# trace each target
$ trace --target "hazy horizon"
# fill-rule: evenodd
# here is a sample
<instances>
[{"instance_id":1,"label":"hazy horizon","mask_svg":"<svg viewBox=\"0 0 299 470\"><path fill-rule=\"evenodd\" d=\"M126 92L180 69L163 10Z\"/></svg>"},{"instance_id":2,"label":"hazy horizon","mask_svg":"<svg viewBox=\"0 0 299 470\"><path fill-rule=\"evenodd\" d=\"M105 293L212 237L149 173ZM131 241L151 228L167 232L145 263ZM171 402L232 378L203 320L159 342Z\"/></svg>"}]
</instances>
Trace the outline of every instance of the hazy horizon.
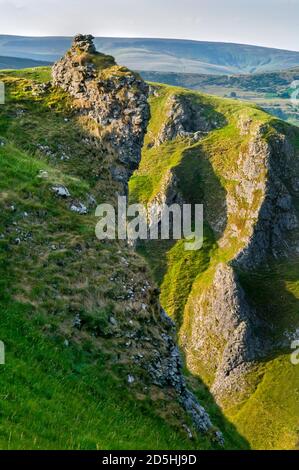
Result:
<instances>
[{"instance_id":1,"label":"hazy horizon","mask_svg":"<svg viewBox=\"0 0 299 470\"><path fill-rule=\"evenodd\" d=\"M163 0L125 0L66 0L62 3L57 0L0 0L0 35L34 36L72 36L80 32L92 34L97 37L126 38L144 38L175 39L243 44L294 51L298 51L299 0L251 0L250 4L245 0L184 0Z\"/></svg>"},{"instance_id":2,"label":"hazy horizon","mask_svg":"<svg viewBox=\"0 0 299 470\"><path fill-rule=\"evenodd\" d=\"M154 36L156 37L144 36L98 36L94 35L95 38L114 39L146 39L169 40L173 40L197 42L219 43L228 44L232 44L245 46L249 46L273 49L288 51L293 52L299 52L299 45L297 49L287 49L279 47L267 46L261 44L245 43L240 42L220 41L207 40L173 37L162 37ZM64 38L62 37L71 38L78 34L92 34L88 31L79 31L71 35L40 35L10 34L5 34L0 33L0 36L23 37L26 38Z\"/></svg>"}]
</instances>

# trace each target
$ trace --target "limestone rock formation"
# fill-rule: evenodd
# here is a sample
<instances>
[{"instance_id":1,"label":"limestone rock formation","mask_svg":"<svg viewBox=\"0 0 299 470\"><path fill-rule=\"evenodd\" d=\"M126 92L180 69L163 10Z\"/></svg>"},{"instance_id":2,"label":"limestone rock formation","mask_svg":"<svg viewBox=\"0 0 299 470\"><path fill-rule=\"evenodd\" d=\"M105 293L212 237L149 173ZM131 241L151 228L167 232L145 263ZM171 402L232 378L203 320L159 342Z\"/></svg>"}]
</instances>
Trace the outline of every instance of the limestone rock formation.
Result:
<instances>
[{"instance_id":1,"label":"limestone rock formation","mask_svg":"<svg viewBox=\"0 0 299 470\"><path fill-rule=\"evenodd\" d=\"M242 287L242 279L254 279L259 268L271 269L270 265L279 260L283 263L298 254L299 227L298 222L298 179L299 165L292 130L275 122L262 113L237 105L232 113L230 102L217 108L217 99L207 105L204 98L178 90L160 87L152 89L151 99L155 122L146 139L147 144L156 141L156 149L149 145L145 147L142 177L148 177L147 172L153 158L159 158L159 145L164 145L161 153L166 161L156 189L149 198L150 203L167 204L204 203L204 220L213 233L206 246L205 256L209 259L207 272L193 273L194 265L184 270L185 254L181 253L181 266L177 260L179 248L176 253L176 258L172 258L171 248L167 249L167 273L162 282L163 307L170 308L181 324L179 335L189 369L206 379L219 404L228 396L236 398L248 386L246 377L259 362L268 361L274 355L288 347L281 329ZM184 287L191 277L191 287L183 301L176 299L175 289L169 288L168 283L172 282L176 288ZM158 104L162 105L166 119L161 124L161 109L157 113ZM215 241L215 254L208 251ZM153 186L158 177L153 170Z\"/></svg>"},{"instance_id":2,"label":"limestone rock formation","mask_svg":"<svg viewBox=\"0 0 299 470\"><path fill-rule=\"evenodd\" d=\"M182 372L183 365L181 355L174 340L175 331L174 326L167 315L162 308L161 315L162 324L160 327L164 326L165 330L161 334L162 344L154 349L153 352L144 364L144 366L154 383L162 388L173 387L176 392L180 402L186 411L190 416L196 429L200 432L206 433L210 431L214 433L216 441L221 445L224 443L222 434L214 428L208 415L204 408L199 404L197 399L188 388Z\"/></svg>"},{"instance_id":3,"label":"limestone rock formation","mask_svg":"<svg viewBox=\"0 0 299 470\"><path fill-rule=\"evenodd\" d=\"M140 160L142 144L149 117L149 107L147 101L148 87L144 81L136 74L123 67L117 66L113 57L107 56L96 51L92 36L77 35L74 39L72 46L65 56L54 65L52 70L53 84L68 92L75 100L74 104L82 115L90 118L95 121L98 126L97 132L102 141L115 153L115 161L111 163L111 171L114 178L126 185L128 178L137 167Z\"/></svg>"},{"instance_id":4,"label":"limestone rock formation","mask_svg":"<svg viewBox=\"0 0 299 470\"><path fill-rule=\"evenodd\" d=\"M189 355L190 369L194 370L193 363L198 360L212 379L212 390L219 403L228 396L236 396L246 389L246 375L257 363L270 357L272 352L278 348L278 341L272 339L275 326L260 319L257 311L247 298L241 286L235 270L249 272L274 259L283 259L294 255L298 250L298 215L296 211L296 200L290 184L292 177L298 170L294 149L289 143L286 136L278 133L266 140L267 129L260 125L250 130L250 124L245 126L242 122L241 133L246 131L250 137L247 149L240 151L238 165L226 176L236 182L227 195L226 205L228 222L223 234L219 241L219 246L224 248L232 246L232 240L237 239L239 248L236 249L229 263L217 265L211 286L199 294L191 294L187 309L192 312L192 324L185 325L182 332L182 340L185 348ZM239 220L238 227L230 223L231 217ZM285 343L280 339L281 347Z\"/></svg>"},{"instance_id":5,"label":"limestone rock formation","mask_svg":"<svg viewBox=\"0 0 299 470\"><path fill-rule=\"evenodd\" d=\"M180 137L191 137L195 142L208 132L220 126L221 124L221 119L215 115L211 118L206 115L204 107L192 101L191 97L171 95L167 102L168 113L166 119L161 128L155 143L156 145L160 145L164 142Z\"/></svg>"},{"instance_id":6,"label":"limestone rock formation","mask_svg":"<svg viewBox=\"0 0 299 470\"><path fill-rule=\"evenodd\" d=\"M262 126L255 130L250 140L247 153L240 153L239 166L239 172L236 178L239 182L236 197L228 202L228 210L234 211L239 210L238 202L246 201L249 206L247 213L248 238L235 258L234 264L244 268L251 269L259 265L269 256L279 257L287 254L296 248L288 236L298 228L298 222L293 199L285 182L290 179L291 175L296 169L294 149L289 143L286 136L279 134L267 142L264 138L266 131ZM255 196L259 191L262 195L255 206Z\"/></svg>"},{"instance_id":7,"label":"limestone rock formation","mask_svg":"<svg viewBox=\"0 0 299 470\"><path fill-rule=\"evenodd\" d=\"M282 259L293 255L298 249L298 221L296 211L296 201L289 182L298 169L294 148L290 145L286 136L278 133L270 139L266 139L267 129L260 125L251 129L242 122L241 133L245 130L250 137L246 151L241 149L237 166L231 169L229 175L224 175L237 183L227 194L226 205L228 222L223 234L218 243L220 247L226 248L232 246L233 240L238 240L238 244L229 262L216 267L212 285L198 294L196 288L188 301L187 309L191 314L192 321L184 325L181 335L182 341L189 360L191 370L195 370L193 363L199 361L212 380L212 391L219 402L229 395L236 395L246 388L246 375L257 362L268 359L278 346L277 340L271 340L275 326L260 319L257 311L245 294L235 271L251 272L272 259ZM229 222L232 217L238 220L238 227Z\"/></svg>"},{"instance_id":8,"label":"limestone rock formation","mask_svg":"<svg viewBox=\"0 0 299 470\"><path fill-rule=\"evenodd\" d=\"M189 335L184 337L185 342L184 346L190 353L189 361L199 360L213 378L212 391L216 398L220 398L225 390L225 394L242 389L242 378L248 369L248 364L266 357L271 349L271 345L267 339L267 325L259 319L254 307L249 304L244 291L240 285L233 268L221 262L217 267L211 287L197 295L193 296L188 307L193 310L192 324Z\"/></svg>"},{"instance_id":9,"label":"limestone rock formation","mask_svg":"<svg viewBox=\"0 0 299 470\"><path fill-rule=\"evenodd\" d=\"M169 207L173 205L179 205L181 208L185 202L178 186L178 179L175 172L170 170L164 175L160 190L156 196L151 200L148 210L148 216L149 230L153 229L155 225L160 225L162 217L161 208L168 206ZM170 234L172 231L172 222L170 222Z\"/></svg>"}]
</instances>

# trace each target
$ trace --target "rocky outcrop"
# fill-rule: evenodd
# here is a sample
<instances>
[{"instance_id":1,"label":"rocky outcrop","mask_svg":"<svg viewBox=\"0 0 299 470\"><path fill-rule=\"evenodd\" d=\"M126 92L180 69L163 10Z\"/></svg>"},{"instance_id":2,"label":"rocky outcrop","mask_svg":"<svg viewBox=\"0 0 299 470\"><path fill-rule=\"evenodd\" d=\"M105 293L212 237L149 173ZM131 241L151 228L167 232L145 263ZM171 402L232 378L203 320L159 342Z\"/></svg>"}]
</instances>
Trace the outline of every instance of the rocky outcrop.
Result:
<instances>
[{"instance_id":1,"label":"rocky outcrop","mask_svg":"<svg viewBox=\"0 0 299 470\"><path fill-rule=\"evenodd\" d=\"M276 130L271 125L258 122L244 113L240 115L237 124L240 134L244 139L244 144L240 148L239 157L229 165L217 168L218 174L231 183L223 192L223 200L218 200L216 210L214 196L209 193L209 188L205 189L204 199L212 200L211 205L204 200L205 218L209 223L217 239L220 250L230 250L229 261L216 267L211 284L199 287L195 285L190 295L185 314L186 320L183 325L180 336L190 370L196 374L199 370L205 372L211 381L213 393L219 402L230 393L241 391L246 385L246 375L257 362L268 359L277 345L275 341L269 342L266 338L273 337L272 325L268 325L264 322L256 309L247 298L236 273L239 270L250 272L270 260L288 256L298 252L298 222L296 210L298 188L296 176L299 170L294 149L287 136ZM168 104L169 114L159 133L157 144L180 137L191 136L200 128L201 136L218 126L223 125L223 120L208 121L201 117L209 115L203 108L183 95L169 97ZM174 168L166 171L162 178L159 192L152 201L158 204L184 203L180 189L181 183Z\"/></svg>"},{"instance_id":2,"label":"rocky outcrop","mask_svg":"<svg viewBox=\"0 0 299 470\"><path fill-rule=\"evenodd\" d=\"M197 141L208 132L219 127L223 124L223 119L214 112L210 117L206 112L205 107L193 101L191 96L185 95L171 95L168 100L166 105L167 111L167 117L160 130L154 145L158 146L167 141L173 140L179 137L190 137L195 142Z\"/></svg>"},{"instance_id":3,"label":"rocky outcrop","mask_svg":"<svg viewBox=\"0 0 299 470\"><path fill-rule=\"evenodd\" d=\"M162 219L162 215L163 207L169 207L174 204L182 207L184 203L183 197L179 188L179 182L174 170L170 168L165 174L161 183L161 186L159 191L150 202L148 209L148 224L149 230L153 230L154 228L160 225ZM170 234L172 233L173 225L171 220L170 223Z\"/></svg>"},{"instance_id":4,"label":"rocky outcrop","mask_svg":"<svg viewBox=\"0 0 299 470\"><path fill-rule=\"evenodd\" d=\"M248 366L258 360L265 358L271 349L271 344L266 340L269 327L260 320L254 307L250 305L234 271L232 267L222 263L217 266L211 287L199 294L193 296L188 306L192 313L192 324L189 335L182 335L184 347L190 355L189 360L192 368L192 358L201 363L212 379L212 391L217 399L221 399L223 395L240 390L243 385L242 378L248 369Z\"/></svg>"},{"instance_id":5,"label":"rocky outcrop","mask_svg":"<svg viewBox=\"0 0 299 470\"><path fill-rule=\"evenodd\" d=\"M252 124L252 121L240 120L240 133L249 137L248 144L240 150L238 161L224 172L223 176L234 183L227 192L224 211L226 215L222 220L226 223L226 227L220 224L223 237L218 241L221 247L228 247L233 240L238 240L238 247L234 255L233 264L243 269L253 269L258 266L270 256L277 258L297 249L291 240L294 232L298 229L298 223L293 196L289 183L292 172L296 171L294 148L288 143L288 139L284 135L277 133L271 137L267 138L268 127L260 124ZM207 219L212 218L207 206ZM213 224L217 226L217 219Z\"/></svg>"},{"instance_id":6,"label":"rocky outcrop","mask_svg":"<svg viewBox=\"0 0 299 470\"><path fill-rule=\"evenodd\" d=\"M129 177L139 164L144 136L149 118L149 107L147 101L148 87L144 81L136 74L123 67L117 66L113 58L95 51L92 36L77 35L74 39L72 46L65 56L54 65L52 70L53 84L68 92L75 99L74 104L80 114L94 120L98 127L98 135L109 150L109 154L114 151L115 161L111 162L111 172L114 178L125 186Z\"/></svg>"},{"instance_id":7,"label":"rocky outcrop","mask_svg":"<svg viewBox=\"0 0 299 470\"><path fill-rule=\"evenodd\" d=\"M233 264L245 269L252 269L260 265L268 256L281 257L297 249L291 241L291 233L298 228L298 223L293 198L284 182L290 178L292 163L295 159L294 149L288 142L286 136L279 134L269 140L264 139L267 131L263 126L259 126L252 135L246 152L240 154L238 165L238 173L235 177L238 181L235 197L230 196L228 207L228 211L238 211L242 215L242 207L247 204L246 219L247 236L243 239L244 245L236 255Z\"/></svg>"}]
</instances>

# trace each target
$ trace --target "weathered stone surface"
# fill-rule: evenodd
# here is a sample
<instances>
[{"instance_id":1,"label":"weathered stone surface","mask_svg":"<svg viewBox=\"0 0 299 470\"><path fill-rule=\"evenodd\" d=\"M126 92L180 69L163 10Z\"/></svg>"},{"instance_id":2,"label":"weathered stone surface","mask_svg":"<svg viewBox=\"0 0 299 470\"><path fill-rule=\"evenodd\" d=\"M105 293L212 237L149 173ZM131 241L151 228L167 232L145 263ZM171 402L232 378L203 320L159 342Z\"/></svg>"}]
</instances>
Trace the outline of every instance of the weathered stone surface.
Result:
<instances>
[{"instance_id":1,"label":"weathered stone surface","mask_svg":"<svg viewBox=\"0 0 299 470\"><path fill-rule=\"evenodd\" d=\"M173 387L176 391L182 405L190 416L196 428L199 432L214 432L214 436L220 445L224 443L222 434L214 429L208 414L202 406L198 402L196 398L187 387L185 379L182 373L182 369L183 365L181 356L173 338L173 323L167 316L163 310L161 310L162 319L166 321L171 333L162 333L161 337L169 354L161 354L160 349L156 351L151 361L145 366L156 385L163 387Z\"/></svg>"},{"instance_id":2,"label":"weathered stone surface","mask_svg":"<svg viewBox=\"0 0 299 470\"><path fill-rule=\"evenodd\" d=\"M162 216L161 212L161 208L166 206L170 207L171 205L176 204L182 207L184 203L183 197L178 186L179 182L174 170L168 170L165 175L161 184L160 192L151 200L148 210L149 228L151 231L155 226L160 224ZM172 224L170 224L170 234L172 230Z\"/></svg>"},{"instance_id":3,"label":"weathered stone surface","mask_svg":"<svg viewBox=\"0 0 299 470\"><path fill-rule=\"evenodd\" d=\"M193 311L191 334L182 338L186 341L185 348L192 352L192 356L201 362L205 368L213 378L212 391L217 399L227 393L228 389L239 389L238 382L241 378L243 369L249 364L266 357L272 347L265 339L267 330L267 326L259 319L255 310L249 303L244 292L232 267L225 264L219 264L216 269L212 286L197 297L193 297L190 307Z\"/></svg>"},{"instance_id":4,"label":"weathered stone surface","mask_svg":"<svg viewBox=\"0 0 299 470\"><path fill-rule=\"evenodd\" d=\"M297 164L294 150L285 136L278 133L266 139L268 129L247 119L240 122L241 135L249 135L249 144L240 151L238 164L224 175L236 183L226 195L227 226L218 244L222 247L231 246L233 238L237 240L238 246L229 264L220 264L216 269L212 284L201 292L192 294L188 304L191 320L183 327L182 336L184 347L191 370L196 370L198 362L212 379L212 391L219 402L230 394L236 396L246 385L246 375L254 364L269 357L273 348L278 347L277 341L270 342L264 338L271 338L273 325L266 324L260 319L256 310L247 298L235 273L239 269L249 272L266 263L268 259L287 257L298 249L298 224L291 182L296 180ZM238 224L230 223L232 219L237 220Z\"/></svg>"},{"instance_id":5,"label":"weathered stone surface","mask_svg":"<svg viewBox=\"0 0 299 470\"><path fill-rule=\"evenodd\" d=\"M155 145L160 145L164 142L172 140L178 137L192 137L193 141L198 141L204 135L211 130L221 126L224 120L215 114L212 119L207 117L203 106L193 102L191 98L187 96L181 96L172 95L169 99L167 103L168 112L166 120L163 124L155 143Z\"/></svg>"},{"instance_id":6,"label":"weathered stone surface","mask_svg":"<svg viewBox=\"0 0 299 470\"><path fill-rule=\"evenodd\" d=\"M239 126L240 133L242 136L246 135L250 133L251 126L253 122L251 118L248 118L248 116L241 116L238 123L238 128Z\"/></svg>"},{"instance_id":7,"label":"weathered stone surface","mask_svg":"<svg viewBox=\"0 0 299 470\"><path fill-rule=\"evenodd\" d=\"M115 162L111 163L112 176L125 185L129 177L139 164L144 135L146 131L149 115L149 107L147 101L148 87L144 81L136 74L123 67L117 66L113 58L96 52L91 36L78 35L75 38L71 48L62 59L55 64L52 69L53 83L66 91L74 98L79 113L96 121L101 139L115 155Z\"/></svg>"},{"instance_id":8,"label":"weathered stone surface","mask_svg":"<svg viewBox=\"0 0 299 470\"><path fill-rule=\"evenodd\" d=\"M65 198L67 198L71 196L69 191L65 186L61 185L57 185L52 187L53 192L58 196Z\"/></svg>"},{"instance_id":9,"label":"weathered stone surface","mask_svg":"<svg viewBox=\"0 0 299 470\"><path fill-rule=\"evenodd\" d=\"M84 215L88 213L88 210L86 206L81 202L73 202L70 207L70 209L71 211L79 214Z\"/></svg>"},{"instance_id":10,"label":"weathered stone surface","mask_svg":"<svg viewBox=\"0 0 299 470\"><path fill-rule=\"evenodd\" d=\"M249 204L249 208L246 213L247 218L248 236L243 246L235 256L234 264L246 269L255 268L269 256L277 257L287 255L295 247L288 243L288 233L298 229L298 222L292 197L284 182L290 175L290 170L288 166L294 157L294 150L284 135L280 135L268 142L264 138L265 129L259 126L250 141L248 151L245 155L240 155L238 180L239 184L236 192L235 205L231 210L236 211L242 200ZM261 195L254 205L258 191Z\"/></svg>"}]
</instances>

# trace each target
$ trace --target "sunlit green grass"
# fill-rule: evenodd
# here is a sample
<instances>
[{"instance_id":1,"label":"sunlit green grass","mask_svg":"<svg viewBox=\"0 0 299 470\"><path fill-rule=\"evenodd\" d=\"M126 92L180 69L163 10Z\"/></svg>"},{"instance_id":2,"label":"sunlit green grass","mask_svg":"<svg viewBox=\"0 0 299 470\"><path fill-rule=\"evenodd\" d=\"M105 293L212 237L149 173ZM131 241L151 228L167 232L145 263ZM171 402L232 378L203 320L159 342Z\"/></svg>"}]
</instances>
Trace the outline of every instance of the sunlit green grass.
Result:
<instances>
[{"instance_id":1,"label":"sunlit green grass","mask_svg":"<svg viewBox=\"0 0 299 470\"><path fill-rule=\"evenodd\" d=\"M95 241L94 230L96 220L92 213L84 218L70 211L68 201L56 197L51 189L54 184L65 184L73 198L80 200L90 193L96 194L99 202L114 193L114 188L105 179L107 172L100 147L95 149L82 140L90 136L72 114L67 96L59 90L52 90L43 97L33 96L28 88L32 79L45 82L49 77L49 70L41 68L3 74L7 87L6 105L0 107L0 140L4 142L0 149L0 236L0 292L0 339L6 346L6 364L0 367L0 449L203 449L220 448L207 436L194 435L194 440L188 439L185 430L172 420L162 416L163 404L146 396L138 399L127 385L127 368L115 360L119 351L116 337L105 338L109 314L115 310L126 319L126 314L114 299L119 293L119 287L110 281L112 269L121 277L126 275L137 276L146 269L142 260L117 243L106 244ZM207 390L203 387L197 390L203 404L211 414L211 419L222 428L225 436L225 448L248 448L247 443L224 417ZM79 311L88 331L81 334L72 327L73 311ZM123 256L130 256L130 267L121 267L118 252L121 248ZM32 238L19 244L14 241L20 234L31 233ZM60 159L61 151L68 152L69 160ZM40 148L40 143L51 151L48 156ZM47 173L47 178L39 178L41 170ZM180 264L175 248L173 255ZM104 337L94 335L99 330Z\"/></svg>"},{"instance_id":2,"label":"sunlit green grass","mask_svg":"<svg viewBox=\"0 0 299 470\"><path fill-rule=\"evenodd\" d=\"M140 251L147 260L161 289L161 301L163 306L180 326L185 321L184 338L188 333L188 328L192 329L192 299L196 299L211 285L217 263L231 261L242 246L240 239L231 240L227 246L218 246L208 221L222 217L225 210L223 204L228 194L235 189L236 183L233 179L234 171L238 169L240 151L246 151L250 136L240 134L239 124L240 118L249 120L265 127L265 140L279 132L288 133L295 147L299 148L299 133L287 124L279 121L252 105L193 93L194 100L207 101L214 110L226 119L222 127L211 132L198 143L191 145L187 138L167 142L159 146L152 145L167 115L167 99L172 95L181 95L187 92L179 88L160 85L156 96L150 97L152 117L140 166L130 181L131 199L149 203L162 190L165 177L171 170L178 178L178 189L187 203L204 203L205 237L201 252L189 253L183 250L183 242L169 243L151 241L140 247ZM248 401L244 401L235 408L234 397L227 397L225 404L226 414L237 426L238 431L247 439L253 448L262 449L293 449L298 442L298 423L299 407L298 396L299 368L291 365L289 356L279 346L271 359L253 370L248 380L255 391ZM278 343L285 331L296 331L299 323L299 277L298 260L294 253L294 258L280 262L274 261L265 269L261 268L258 272L239 272L240 280L247 294L258 310L261 317L271 325L275 325L275 333L271 339ZM224 229L234 224L244 233L244 221L235 214L230 214L229 220L225 220ZM213 382L209 372L197 363L197 375L209 383ZM259 177L262 182L266 175L261 173ZM247 209L247 202L243 201L243 208ZM218 239L224 234L219 232Z\"/></svg>"}]
</instances>

